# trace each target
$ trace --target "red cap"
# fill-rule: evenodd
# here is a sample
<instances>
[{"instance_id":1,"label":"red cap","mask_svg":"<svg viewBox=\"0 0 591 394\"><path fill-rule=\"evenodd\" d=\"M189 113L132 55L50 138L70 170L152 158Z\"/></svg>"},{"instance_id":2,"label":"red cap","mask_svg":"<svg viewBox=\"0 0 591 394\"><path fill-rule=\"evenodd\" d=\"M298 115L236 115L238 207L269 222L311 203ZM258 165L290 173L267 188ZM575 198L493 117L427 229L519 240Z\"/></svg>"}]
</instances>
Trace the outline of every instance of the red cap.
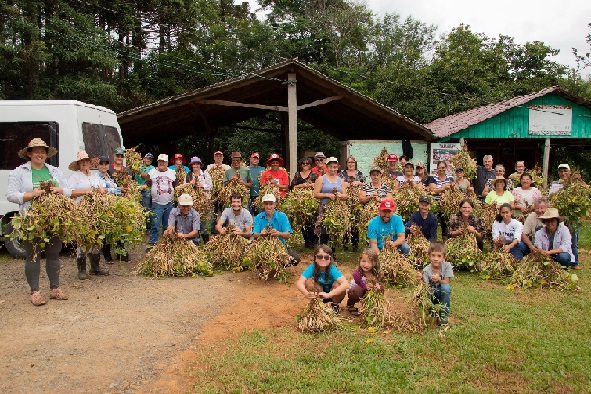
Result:
<instances>
[{"instance_id":1,"label":"red cap","mask_svg":"<svg viewBox=\"0 0 591 394\"><path fill-rule=\"evenodd\" d=\"M258 152L255 152L251 154L251 158L252 157L260 158L260 156Z\"/></svg>"},{"instance_id":2,"label":"red cap","mask_svg":"<svg viewBox=\"0 0 591 394\"><path fill-rule=\"evenodd\" d=\"M216 151L215 153L214 151L214 156L217 155L223 155L223 152L221 151Z\"/></svg>"},{"instance_id":3,"label":"red cap","mask_svg":"<svg viewBox=\"0 0 591 394\"><path fill-rule=\"evenodd\" d=\"M381 201L379 209L383 211L393 211L395 208L395 204L393 200L389 199L384 199L386 200Z\"/></svg>"},{"instance_id":4,"label":"red cap","mask_svg":"<svg viewBox=\"0 0 591 394\"><path fill-rule=\"evenodd\" d=\"M186 163L186 159L181 155L183 154L177 153L174 155L173 164L176 160L177 159L182 159L182 164L184 165Z\"/></svg>"},{"instance_id":5,"label":"red cap","mask_svg":"<svg viewBox=\"0 0 591 394\"><path fill-rule=\"evenodd\" d=\"M387 161L391 161L396 162L398 161L398 156L395 154L389 154L387 157Z\"/></svg>"}]
</instances>

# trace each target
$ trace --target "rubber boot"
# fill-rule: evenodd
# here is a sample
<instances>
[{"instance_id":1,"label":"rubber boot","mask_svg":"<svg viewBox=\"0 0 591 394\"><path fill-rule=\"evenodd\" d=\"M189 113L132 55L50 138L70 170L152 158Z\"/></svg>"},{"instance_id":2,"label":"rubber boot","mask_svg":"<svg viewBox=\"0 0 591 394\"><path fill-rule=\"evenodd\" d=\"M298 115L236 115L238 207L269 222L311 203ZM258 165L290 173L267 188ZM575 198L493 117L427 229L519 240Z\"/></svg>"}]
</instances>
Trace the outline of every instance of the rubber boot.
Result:
<instances>
[{"instance_id":1,"label":"rubber boot","mask_svg":"<svg viewBox=\"0 0 591 394\"><path fill-rule=\"evenodd\" d=\"M203 240L203 244L207 243L209 240L209 234L202 234L201 236Z\"/></svg>"},{"instance_id":2,"label":"rubber boot","mask_svg":"<svg viewBox=\"0 0 591 394\"><path fill-rule=\"evenodd\" d=\"M89 279L89 277L86 271L86 254L82 254L80 257L80 255L76 257L78 272L78 279L81 280L85 280Z\"/></svg>"},{"instance_id":3,"label":"rubber boot","mask_svg":"<svg viewBox=\"0 0 591 394\"><path fill-rule=\"evenodd\" d=\"M102 252L105 259L105 262L108 264L113 264L113 259L111 253L111 248L110 244L106 244L106 242L102 247Z\"/></svg>"},{"instance_id":4,"label":"rubber boot","mask_svg":"<svg viewBox=\"0 0 591 394\"><path fill-rule=\"evenodd\" d=\"M89 254L89 257L91 266L90 273L94 275L101 275L106 276L110 274L108 273L110 272L101 270L100 265L100 254Z\"/></svg>"}]
</instances>

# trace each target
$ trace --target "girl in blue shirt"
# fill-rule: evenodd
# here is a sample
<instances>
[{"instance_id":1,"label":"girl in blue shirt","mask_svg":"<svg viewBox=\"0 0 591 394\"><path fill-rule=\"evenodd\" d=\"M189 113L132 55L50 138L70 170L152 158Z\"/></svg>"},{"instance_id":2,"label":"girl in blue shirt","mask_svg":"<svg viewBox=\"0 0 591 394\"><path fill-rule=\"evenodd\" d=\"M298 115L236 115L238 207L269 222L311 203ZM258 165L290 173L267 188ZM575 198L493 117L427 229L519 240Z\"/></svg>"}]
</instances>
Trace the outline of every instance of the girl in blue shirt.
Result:
<instances>
[{"instance_id":1,"label":"girl in blue shirt","mask_svg":"<svg viewBox=\"0 0 591 394\"><path fill-rule=\"evenodd\" d=\"M321 298L325 303L331 302L333 310L338 314L340 311L340 303L344 298L349 284L341 272L336 267L333 262L332 249L326 245L321 244L316 247L314 251L314 263L308 266L302 273L295 285L301 293L309 299Z\"/></svg>"}]
</instances>

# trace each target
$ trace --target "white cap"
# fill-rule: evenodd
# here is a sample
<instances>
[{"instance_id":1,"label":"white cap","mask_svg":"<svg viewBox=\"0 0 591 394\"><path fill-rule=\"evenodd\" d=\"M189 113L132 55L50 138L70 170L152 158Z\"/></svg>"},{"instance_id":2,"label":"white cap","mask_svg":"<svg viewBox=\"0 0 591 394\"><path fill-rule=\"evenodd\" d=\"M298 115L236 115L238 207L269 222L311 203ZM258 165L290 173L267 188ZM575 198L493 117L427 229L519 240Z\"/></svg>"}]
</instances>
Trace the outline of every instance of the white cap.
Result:
<instances>
[{"instance_id":1,"label":"white cap","mask_svg":"<svg viewBox=\"0 0 591 394\"><path fill-rule=\"evenodd\" d=\"M193 206L193 201L192 197L188 194L184 193L186 194L182 194L178 199L178 205L189 206Z\"/></svg>"},{"instance_id":2,"label":"white cap","mask_svg":"<svg viewBox=\"0 0 591 394\"><path fill-rule=\"evenodd\" d=\"M262 198L262 202L276 202L276 198L274 194L265 194Z\"/></svg>"},{"instance_id":3,"label":"white cap","mask_svg":"<svg viewBox=\"0 0 591 394\"><path fill-rule=\"evenodd\" d=\"M565 169L570 170L570 168L569 164L560 164L558 167L558 169L564 168Z\"/></svg>"},{"instance_id":4,"label":"white cap","mask_svg":"<svg viewBox=\"0 0 591 394\"><path fill-rule=\"evenodd\" d=\"M168 155L166 154L159 154L157 160L158 161L164 161L168 162Z\"/></svg>"},{"instance_id":5,"label":"white cap","mask_svg":"<svg viewBox=\"0 0 591 394\"><path fill-rule=\"evenodd\" d=\"M338 159L335 157L328 157L330 158L326 159L326 163L328 164L332 162L334 162L338 163Z\"/></svg>"}]
</instances>

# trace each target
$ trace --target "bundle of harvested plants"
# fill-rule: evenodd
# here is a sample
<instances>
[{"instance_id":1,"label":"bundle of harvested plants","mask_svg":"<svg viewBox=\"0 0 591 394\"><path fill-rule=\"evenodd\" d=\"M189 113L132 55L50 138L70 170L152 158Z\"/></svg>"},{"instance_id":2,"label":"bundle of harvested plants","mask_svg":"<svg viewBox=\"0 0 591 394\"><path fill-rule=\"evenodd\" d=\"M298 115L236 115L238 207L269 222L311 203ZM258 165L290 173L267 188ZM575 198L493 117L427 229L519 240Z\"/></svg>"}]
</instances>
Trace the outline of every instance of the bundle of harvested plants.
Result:
<instances>
[{"instance_id":1,"label":"bundle of harvested plants","mask_svg":"<svg viewBox=\"0 0 591 394\"><path fill-rule=\"evenodd\" d=\"M502 279L513 275L518 263L511 254L503 251L495 251L491 253L482 253L478 265L478 271L480 272L483 279Z\"/></svg>"},{"instance_id":2,"label":"bundle of harvested plants","mask_svg":"<svg viewBox=\"0 0 591 394\"><path fill-rule=\"evenodd\" d=\"M379 257L380 259L380 270L382 279L385 285L396 287L406 287L414 283L416 276L416 271L408 258L401 253L395 248L384 247Z\"/></svg>"},{"instance_id":3,"label":"bundle of harvested plants","mask_svg":"<svg viewBox=\"0 0 591 394\"><path fill-rule=\"evenodd\" d=\"M225 234L220 234L212 236L209 241L204 245L203 249L207 256L209 261L215 269L228 270L236 272L249 268L247 263L245 262L246 250L250 242L244 237L233 233L234 226L228 226Z\"/></svg>"},{"instance_id":4,"label":"bundle of harvested plants","mask_svg":"<svg viewBox=\"0 0 591 394\"><path fill-rule=\"evenodd\" d=\"M222 189L223 185L223 180L225 172L224 167L214 167L206 171L209 173L212 180L213 187L212 188L211 199L216 202L219 202L219 195Z\"/></svg>"},{"instance_id":5,"label":"bundle of harvested plants","mask_svg":"<svg viewBox=\"0 0 591 394\"><path fill-rule=\"evenodd\" d=\"M411 214L418 210L419 202L419 198L427 195L427 192L423 188L410 185L406 184L397 190L393 195L393 199L396 205L396 211L403 219L404 222L409 218Z\"/></svg>"},{"instance_id":6,"label":"bundle of harvested plants","mask_svg":"<svg viewBox=\"0 0 591 394\"><path fill-rule=\"evenodd\" d=\"M276 237L262 235L255 240L246 248L246 255L249 266L258 271L260 279L267 280L270 278L279 278L280 281L285 281L287 276L286 269L293 264L293 259L287 252L286 246Z\"/></svg>"},{"instance_id":7,"label":"bundle of harvested plants","mask_svg":"<svg viewBox=\"0 0 591 394\"><path fill-rule=\"evenodd\" d=\"M450 262L455 269L469 270L470 272L474 272L478 266L481 256L481 252L478 248L476 237L471 233L467 231L456 237L451 237L445 242L447 249L446 260Z\"/></svg>"},{"instance_id":8,"label":"bundle of harvested plants","mask_svg":"<svg viewBox=\"0 0 591 394\"><path fill-rule=\"evenodd\" d=\"M139 173L142 165L142 158L140 153L136 152L135 148L128 148L130 149L126 149L124 156L125 156L125 162L127 167L134 173Z\"/></svg>"},{"instance_id":9,"label":"bundle of harvested plants","mask_svg":"<svg viewBox=\"0 0 591 394\"><path fill-rule=\"evenodd\" d=\"M192 197L193 203L193 208L200 214L202 225L211 225L211 220L213 208L213 204L208 194L204 192L202 188L197 187L190 183L186 183L176 187L174 193L174 198L176 202L179 196L183 194L188 194Z\"/></svg>"},{"instance_id":10,"label":"bundle of harvested plants","mask_svg":"<svg viewBox=\"0 0 591 394\"><path fill-rule=\"evenodd\" d=\"M184 168L183 166L180 166L176 168L175 173L176 179L176 183L177 185L181 185L185 183L187 172Z\"/></svg>"},{"instance_id":11,"label":"bundle of harvested plants","mask_svg":"<svg viewBox=\"0 0 591 394\"><path fill-rule=\"evenodd\" d=\"M428 251L430 243L426 238L420 228L420 227L415 224L411 225L411 233L406 240L406 242L410 248L410 252L409 259L413 267L418 269L422 269L424 265L428 260Z\"/></svg>"},{"instance_id":12,"label":"bundle of harvested plants","mask_svg":"<svg viewBox=\"0 0 591 394\"><path fill-rule=\"evenodd\" d=\"M147 254L145 260L138 265L136 269L136 273L152 277L159 277L170 276L174 277L197 276L213 276L212 268L205 255L191 242L174 234L165 233Z\"/></svg>"},{"instance_id":13,"label":"bundle of harvested plants","mask_svg":"<svg viewBox=\"0 0 591 394\"><path fill-rule=\"evenodd\" d=\"M333 245L342 244L346 234L349 234L351 225L351 218L349 212L349 208L346 201L337 197L337 192L335 188L334 191L335 199L327 202L325 213L323 219L323 223L326 228L327 233L330 235Z\"/></svg>"},{"instance_id":14,"label":"bundle of harvested plants","mask_svg":"<svg viewBox=\"0 0 591 394\"><path fill-rule=\"evenodd\" d=\"M378 155L374 158L373 162L372 167L378 167L382 169L382 171L387 171L389 167L388 166L387 160L388 154L386 147L384 147Z\"/></svg>"},{"instance_id":15,"label":"bundle of harvested plants","mask_svg":"<svg viewBox=\"0 0 591 394\"><path fill-rule=\"evenodd\" d=\"M468 180L473 180L476 176L477 165L476 160L471 157L469 153L467 144L464 143L460 151L452 156L452 161L454 168L461 168L464 170L465 176Z\"/></svg>"},{"instance_id":16,"label":"bundle of harvested plants","mask_svg":"<svg viewBox=\"0 0 591 394\"><path fill-rule=\"evenodd\" d=\"M28 210L17 214L12 217L12 225L14 230L10 236L12 238L30 242L34 244L38 244L42 247L54 236L60 237L63 242L69 243L74 241L74 232L71 231L74 206L73 200L62 195L51 192L52 182L43 182L40 187L45 193L33 199Z\"/></svg>"},{"instance_id":17,"label":"bundle of harvested plants","mask_svg":"<svg viewBox=\"0 0 591 394\"><path fill-rule=\"evenodd\" d=\"M390 304L384 295L384 292L379 289L373 289L367 291L365 295L360 299L361 304L360 313L365 325L376 328L384 328L392 324L390 312Z\"/></svg>"},{"instance_id":18,"label":"bundle of harvested plants","mask_svg":"<svg viewBox=\"0 0 591 394\"><path fill-rule=\"evenodd\" d=\"M284 212L289 217L291 226L294 230L314 222L314 219L318 216L319 206L319 201L315 198L313 189L309 188L298 188L292 190L285 198L281 199L278 207L279 211Z\"/></svg>"},{"instance_id":19,"label":"bundle of harvested plants","mask_svg":"<svg viewBox=\"0 0 591 394\"><path fill-rule=\"evenodd\" d=\"M298 329L303 332L320 332L331 331L342 325L345 320L344 318L334 312L330 305L325 304L320 298L311 299L309 303L297 317Z\"/></svg>"},{"instance_id":20,"label":"bundle of harvested plants","mask_svg":"<svg viewBox=\"0 0 591 394\"><path fill-rule=\"evenodd\" d=\"M514 272L508 287L512 289L516 287L526 288L550 288L560 290L578 290L578 275L570 273L562 269L560 265L549 257L540 252L538 249L533 249L517 266Z\"/></svg>"},{"instance_id":21,"label":"bundle of harvested plants","mask_svg":"<svg viewBox=\"0 0 591 394\"><path fill-rule=\"evenodd\" d=\"M591 187L582 181L579 176L575 173L564 184L563 188L550 196L550 202L554 208L558 209L560 215L565 216L568 222L569 226L579 225L583 216L588 216L591 209Z\"/></svg>"},{"instance_id":22,"label":"bundle of harvested plants","mask_svg":"<svg viewBox=\"0 0 591 394\"><path fill-rule=\"evenodd\" d=\"M495 204L487 204L481 205L475 202L474 214L482 219L484 223L484 236L492 236L492 225L498 214L498 209Z\"/></svg>"},{"instance_id":23,"label":"bundle of harvested plants","mask_svg":"<svg viewBox=\"0 0 591 394\"><path fill-rule=\"evenodd\" d=\"M281 198L279 188L277 184L273 183L266 183L268 184L261 185L258 196L254 200L253 204L261 213L264 209L262 201L262 197L266 194L273 194L275 197L279 205Z\"/></svg>"},{"instance_id":24,"label":"bundle of harvested plants","mask_svg":"<svg viewBox=\"0 0 591 394\"><path fill-rule=\"evenodd\" d=\"M232 177L222 188L219 193L217 201L225 207L229 207L231 203L231 195L236 193L243 196L242 202L242 206L246 209L250 194L249 189L242 185L238 177Z\"/></svg>"}]
</instances>

